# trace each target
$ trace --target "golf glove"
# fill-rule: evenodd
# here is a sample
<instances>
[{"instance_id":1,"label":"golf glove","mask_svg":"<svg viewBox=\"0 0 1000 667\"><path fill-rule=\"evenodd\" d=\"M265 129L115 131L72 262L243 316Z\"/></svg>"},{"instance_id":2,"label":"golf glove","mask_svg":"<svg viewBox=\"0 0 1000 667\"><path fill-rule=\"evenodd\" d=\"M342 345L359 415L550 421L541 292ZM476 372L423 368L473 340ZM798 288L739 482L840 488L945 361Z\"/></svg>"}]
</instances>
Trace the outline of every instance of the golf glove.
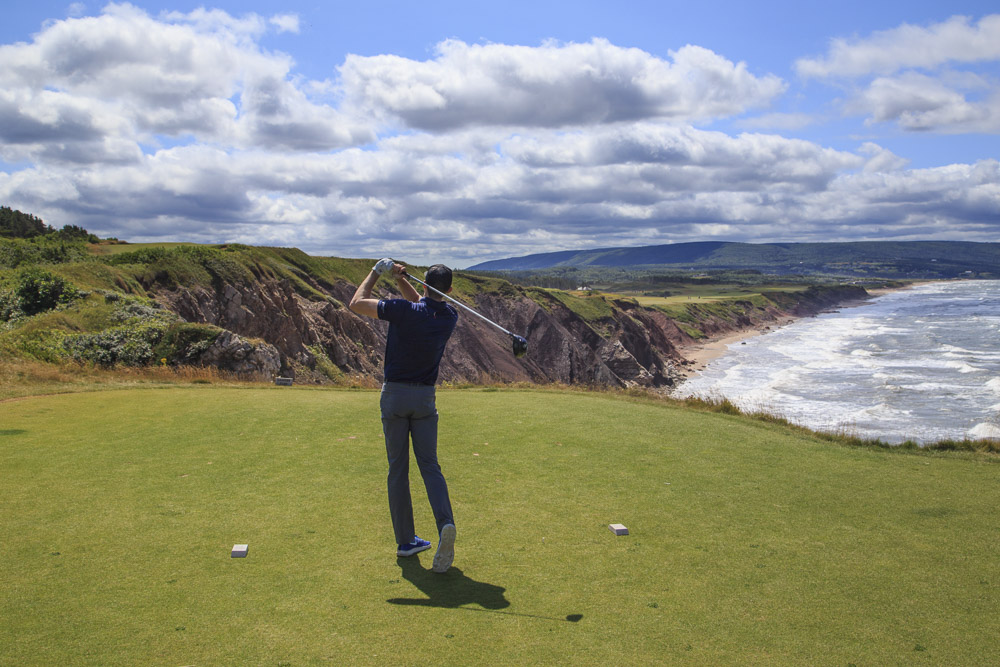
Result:
<instances>
[{"instance_id":1,"label":"golf glove","mask_svg":"<svg viewBox=\"0 0 1000 667\"><path fill-rule=\"evenodd\" d=\"M384 273L393 269L394 263L392 259L388 258L384 258L379 260L372 270L377 274L381 276Z\"/></svg>"}]
</instances>

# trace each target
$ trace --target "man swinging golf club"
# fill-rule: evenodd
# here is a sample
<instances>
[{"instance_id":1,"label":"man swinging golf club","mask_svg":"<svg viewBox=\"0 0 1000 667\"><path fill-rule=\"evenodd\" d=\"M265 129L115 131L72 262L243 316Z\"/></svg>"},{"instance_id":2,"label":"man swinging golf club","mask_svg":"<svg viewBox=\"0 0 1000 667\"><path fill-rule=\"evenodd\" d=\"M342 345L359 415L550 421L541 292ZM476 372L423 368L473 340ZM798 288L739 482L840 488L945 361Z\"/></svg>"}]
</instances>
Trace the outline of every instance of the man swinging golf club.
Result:
<instances>
[{"instance_id":1,"label":"man swinging golf club","mask_svg":"<svg viewBox=\"0 0 1000 667\"><path fill-rule=\"evenodd\" d=\"M357 314L389 322L384 365L384 377L380 405L389 469L387 483L390 512L399 556L411 556L431 547L431 543L418 537L415 532L408 473L410 440L439 532L439 542L432 566L434 572L445 573L453 562L456 531L447 485L437 459L437 433L438 415L435 402L435 385L443 352L457 322L457 311L438 297L451 291L452 271L444 265L433 265L426 273L425 293L423 299L408 281L405 266L386 258L378 262L358 288L350 303L350 309ZM372 299L372 290L379 277L386 274L393 276L403 299Z\"/></svg>"}]
</instances>

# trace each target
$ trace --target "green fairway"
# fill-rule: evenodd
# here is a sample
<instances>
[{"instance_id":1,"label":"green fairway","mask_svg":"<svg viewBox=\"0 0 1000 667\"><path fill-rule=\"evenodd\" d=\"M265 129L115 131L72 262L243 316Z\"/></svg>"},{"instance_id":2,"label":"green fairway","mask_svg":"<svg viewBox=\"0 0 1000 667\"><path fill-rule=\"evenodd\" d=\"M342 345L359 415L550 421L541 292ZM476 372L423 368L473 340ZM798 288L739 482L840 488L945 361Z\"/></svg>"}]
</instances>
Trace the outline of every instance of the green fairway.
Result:
<instances>
[{"instance_id":1,"label":"green fairway","mask_svg":"<svg viewBox=\"0 0 1000 667\"><path fill-rule=\"evenodd\" d=\"M988 457L913 454L836 446L778 424L598 393L484 389L440 390L440 462L450 485L458 530L455 567L444 576L429 572L433 551L397 561L385 496L385 461L376 391L194 386L44 396L0 403L0 665L649 664L985 665L1000 662L1000 466ZM437 541L416 465L410 467L418 534ZM229 558L236 543L250 544L247 559ZM616 538L607 527L622 522L632 534Z\"/></svg>"},{"instance_id":2,"label":"green fairway","mask_svg":"<svg viewBox=\"0 0 1000 667\"><path fill-rule=\"evenodd\" d=\"M671 285L670 296L665 296L643 292L625 292L619 295L608 295L634 298L640 305L648 307L668 306L692 303L737 300L745 300L775 292L789 293L794 292L801 292L807 289L807 285L793 285L785 284L772 286L762 285L750 287L738 285L721 285L717 284L699 285Z\"/></svg>"},{"instance_id":3,"label":"green fairway","mask_svg":"<svg viewBox=\"0 0 1000 667\"><path fill-rule=\"evenodd\" d=\"M171 249L186 246L198 246L198 244L187 242L156 242L152 243L91 244L87 248L91 254L102 256L107 255L113 255L136 251L136 250L157 248L164 249Z\"/></svg>"}]
</instances>

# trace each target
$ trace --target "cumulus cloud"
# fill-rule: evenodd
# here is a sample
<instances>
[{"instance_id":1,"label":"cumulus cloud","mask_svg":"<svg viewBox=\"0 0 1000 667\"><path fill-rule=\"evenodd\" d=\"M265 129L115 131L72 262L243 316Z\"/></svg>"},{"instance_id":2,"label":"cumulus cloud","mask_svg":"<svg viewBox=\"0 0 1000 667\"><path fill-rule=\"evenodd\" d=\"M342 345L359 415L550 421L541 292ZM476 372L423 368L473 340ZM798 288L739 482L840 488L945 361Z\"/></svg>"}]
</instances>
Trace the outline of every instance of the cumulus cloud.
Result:
<instances>
[{"instance_id":1,"label":"cumulus cloud","mask_svg":"<svg viewBox=\"0 0 1000 667\"><path fill-rule=\"evenodd\" d=\"M295 74L292 57L260 48L267 31L295 31L294 15L235 17L215 9L152 16L129 5L109 5L100 15L52 22L28 42L0 46L0 159L20 166L0 173L0 201L43 217L50 225L77 224L103 235L138 241L167 240L293 245L321 255L396 256L413 261L449 261L461 267L488 259L547 250L724 238L751 241L911 238L995 239L1000 231L1000 166L994 161L922 170L910 170L905 159L872 142L844 151L763 131L803 127L807 116L769 113L740 120L750 110L765 108L785 90L785 82L698 46L684 46L664 58L597 39L588 43L529 46L443 42L430 60L418 61L395 56L347 57L332 81L308 81ZM971 72L903 70L879 73L850 99L851 111L911 129L994 127L992 82ZM750 131L734 135L701 127L718 118L731 118Z\"/></svg>"},{"instance_id":2,"label":"cumulus cloud","mask_svg":"<svg viewBox=\"0 0 1000 667\"><path fill-rule=\"evenodd\" d=\"M285 32L298 33L300 29L299 20L299 16L292 14L283 14L270 17L270 23L275 26L276 26L279 32Z\"/></svg>"},{"instance_id":3,"label":"cumulus cloud","mask_svg":"<svg viewBox=\"0 0 1000 667\"><path fill-rule=\"evenodd\" d=\"M924 27L905 24L894 29L875 33L869 37L851 41L835 39L825 57L800 59L796 64L798 74L805 78L856 80L857 88L847 99L844 108L847 113L867 115L871 122L891 122L908 131L934 131L948 133L1000 133L1000 114L996 110L1000 101L1000 83L959 68L975 64L1000 61L1000 14L992 14L973 23L969 17L955 16L943 22Z\"/></svg>"},{"instance_id":4,"label":"cumulus cloud","mask_svg":"<svg viewBox=\"0 0 1000 667\"><path fill-rule=\"evenodd\" d=\"M49 157L67 160L118 161L135 158L141 143L154 143L152 136L181 137L245 147L259 143L280 150L327 150L370 140L374 136L367 122L350 118L332 107L312 102L289 75L293 64L288 56L263 52L254 41L267 30L267 21L252 15L237 19L221 11L200 9L188 14L172 13L156 18L133 6L111 4L100 15L55 22L38 33L32 42L0 46L0 135L4 159L31 155L40 160ZM277 21L281 30L293 27L288 16ZM39 148L41 136L47 145Z\"/></svg>"},{"instance_id":5,"label":"cumulus cloud","mask_svg":"<svg viewBox=\"0 0 1000 667\"><path fill-rule=\"evenodd\" d=\"M873 122L895 122L903 129L912 131L969 132L1000 133L1000 88L990 91L986 100L973 100L964 92L937 78L914 72L907 72L895 77L879 77L847 103L846 109L850 112L857 112L869 115Z\"/></svg>"},{"instance_id":6,"label":"cumulus cloud","mask_svg":"<svg viewBox=\"0 0 1000 667\"><path fill-rule=\"evenodd\" d=\"M453 142L420 133L381 139L373 149L297 154L182 146L143 156L141 167L125 165L68 170L37 168L0 178L0 200L22 202L35 213L70 216L90 229L136 241L170 238L294 245L319 254L358 256L393 254L415 261L446 258L460 266L495 257L537 252L541 249L644 244L716 238L764 241L786 240L791 229L800 240L872 238L996 238L1000 216L1000 166L995 162L908 171L904 160L875 144L864 144L857 153L831 150L810 142L763 134L732 135L649 122L602 127L590 132L543 130L529 136L488 129L461 132Z\"/></svg>"},{"instance_id":7,"label":"cumulus cloud","mask_svg":"<svg viewBox=\"0 0 1000 667\"><path fill-rule=\"evenodd\" d=\"M834 76L857 77L873 74L887 74L909 68L933 68L950 63L970 63L1000 59L1000 13L982 17L976 24L967 16L954 16L946 21L925 27L906 24L890 30L877 32L867 38L851 41L844 39L833 40L826 56L819 58L802 58L795 63L799 76L821 78Z\"/></svg>"},{"instance_id":8,"label":"cumulus cloud","mask_svg":"<svg viewBox=\"0 0 1000 667\"><path fill-rule=\"evenodd\" d=\"M29 210L75 216L89 228L138 241L177 238L295 245L322 254L361 256L393 254L415 261L446 257L460 266L495 257L593 245L631 245L721 237L753 241L786 240L792 228L797 239L908 238L995 238L1000 217L1000 166L996 162L907 171L902 160L873 144L854 155L769 135L728 136L689 129L645 127L632 132L609 131L596 138L551 133L527 142L514 136L502 141L502 151L470 160L399 141L370 150L300 156L228 152L185 146L145 156L142 170L125 166L79 171L32 170L0 178L0 198L30 203ZM631 146L655 140L655 148L637 154ZM111 212L116 229L105 229ZM578 155L577 161L563 159L568 152Z\"/></svg>"},{"instance_id":9,"label":"cumulus cloud","mask_svg":"<svg viewBox=\"0 0 1000 667\"><path fill-rule=\"evenodd\" d=\"M869 156L862 170L868 173L883 173L892 172L904 169L908 165L909 161L878 145L872 142L866 142L860 147L859 152Z\"/></svg>"},{"instance_id":10,"label":"cumulus cloud","mask_svg":"<svg viewBox=\"0 0 1000 667\"><path fill-rule=\"evenodd\" d=\"M453 39L439 44L436 59L421 62L391 55L349 56L339 70L347 99L358 107L398 118L408 127L436 131L483 125L537 127L555 127L657 118L690 122L738 114L747 109L765 105L784 90L784 82L772 75L754 77L743 63L736 64L705 48L689 45L671 53L672 63L638 49L618 47L601 38L584 44L552 44L539 47L513 46L500 44L470 45Z\"/></svg>"},{"instance_id":11,"label":"cumulus cloud","mask_svg":"<svg viewBox=\"0 0 1000 667\"><path fill-rule=\"evenodd\" d=\"M278 150L318 151L367 143L375 139L374 129L367 122L353 118L332 107L311 102L305 93L288 80L284 72L262 73L247 78L241 98L241 118L237 124L244 145L270 148Z\"/></svg>"}]
</instances>

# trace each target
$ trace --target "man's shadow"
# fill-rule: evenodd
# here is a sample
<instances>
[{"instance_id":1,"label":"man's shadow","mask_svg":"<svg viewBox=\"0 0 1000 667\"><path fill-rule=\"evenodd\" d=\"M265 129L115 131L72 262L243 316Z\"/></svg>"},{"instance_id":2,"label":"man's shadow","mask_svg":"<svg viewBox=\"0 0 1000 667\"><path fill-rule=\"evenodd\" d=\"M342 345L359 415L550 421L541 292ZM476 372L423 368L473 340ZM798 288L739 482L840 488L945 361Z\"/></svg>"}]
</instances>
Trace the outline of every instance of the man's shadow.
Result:
<instances>
[{"instance_id":1,"label":"man's shadow","mask_svg":"<svg viewBox=\"0 0 1000 667\"><path fill-rule=\"evenodd\" d=\"M453 567L443 574L439 574L423 567L418 558L408 557L398 557L397 562L401 568L403 577L419 589L427 598L394 598L387 600L390 604L455 608L472 603L489 610L501 610L511 605L504 595L506 588L468 578L460 569Z\"/></svg>"}]
</instances>

